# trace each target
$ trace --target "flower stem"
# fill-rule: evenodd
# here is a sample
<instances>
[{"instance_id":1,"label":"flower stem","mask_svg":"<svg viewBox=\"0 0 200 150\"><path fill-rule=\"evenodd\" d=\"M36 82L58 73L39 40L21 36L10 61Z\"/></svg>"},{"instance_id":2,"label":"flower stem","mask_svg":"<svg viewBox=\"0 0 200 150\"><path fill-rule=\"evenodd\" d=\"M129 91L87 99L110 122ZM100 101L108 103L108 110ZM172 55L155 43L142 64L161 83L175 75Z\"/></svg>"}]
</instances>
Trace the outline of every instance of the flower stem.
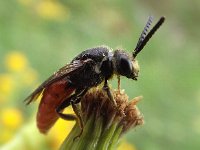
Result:
<instances>
[{"instance_id":1,"label":"flower stem","mask_svg":"<svg viewBox=\"0 0 200 150\"><path fill-rule=\"evenodd\" d=\"M98 150L107 150L109 145L110 144L114 144L110 142L112 141L111 140L114 133L116 129L117 125L117 123L115 123L111 125L111 127L104 132L99 141L99 143L97 149Z\"/></svg>"}]
</instances>

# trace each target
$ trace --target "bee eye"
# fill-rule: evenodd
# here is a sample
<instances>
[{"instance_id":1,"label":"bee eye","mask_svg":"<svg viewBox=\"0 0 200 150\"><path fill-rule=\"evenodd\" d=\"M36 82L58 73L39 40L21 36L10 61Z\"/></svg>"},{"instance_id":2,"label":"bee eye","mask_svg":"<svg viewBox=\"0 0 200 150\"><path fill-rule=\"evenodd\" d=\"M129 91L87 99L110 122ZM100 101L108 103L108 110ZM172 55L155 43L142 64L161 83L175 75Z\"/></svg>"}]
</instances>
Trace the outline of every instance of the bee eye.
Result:
<instances>
[{"instance_id":1,"label":"bee eye","mask_svg":"<svg viewBox=\"0 0 200 150\"><path fill-rule=\"evenodd\" d=\"M132 64L129 59L122 57L121 56L120 63L120 74L123 75L127 76L131 75L132 71Z\"/></svg>"}]
</instances>

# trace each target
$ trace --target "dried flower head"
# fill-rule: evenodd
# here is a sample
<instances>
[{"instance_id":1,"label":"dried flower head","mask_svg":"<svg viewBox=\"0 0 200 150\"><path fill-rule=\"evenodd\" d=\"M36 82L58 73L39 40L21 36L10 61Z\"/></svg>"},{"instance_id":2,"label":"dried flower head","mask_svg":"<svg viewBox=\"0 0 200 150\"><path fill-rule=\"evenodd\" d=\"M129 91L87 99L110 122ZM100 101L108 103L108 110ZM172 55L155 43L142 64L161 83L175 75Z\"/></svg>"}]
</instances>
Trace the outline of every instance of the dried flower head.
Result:
<instances>
[{"instance_id":1,"label":"dried flower head","mask_svg":"<svg viewBox=\"0 0 200 150\"><path fill-rule=\"evenodd\" d=\"M99 119L97 118L102 116L105 128L109 128L113 121L114 122L119 122L118 126L122 126L123 128L122 133L123 131L123 133L131 128L135 127L144 123L143 117L138 108L136 105L138 101L140 101L142 97L141 96L137 97L136 96L133 100L129 101L129 97L125 94L124 90L118 91L120 90L113 90L112 92L115 100L117 104L117 107L113 106L112 102L109 99L107 95L103 90L96 88L95 88L91 90L82 98L81 102L81 106L83 117L85 122L87 122L87 120L90 116L95 114L95 119Z\"/></svg>"}]
</instances>

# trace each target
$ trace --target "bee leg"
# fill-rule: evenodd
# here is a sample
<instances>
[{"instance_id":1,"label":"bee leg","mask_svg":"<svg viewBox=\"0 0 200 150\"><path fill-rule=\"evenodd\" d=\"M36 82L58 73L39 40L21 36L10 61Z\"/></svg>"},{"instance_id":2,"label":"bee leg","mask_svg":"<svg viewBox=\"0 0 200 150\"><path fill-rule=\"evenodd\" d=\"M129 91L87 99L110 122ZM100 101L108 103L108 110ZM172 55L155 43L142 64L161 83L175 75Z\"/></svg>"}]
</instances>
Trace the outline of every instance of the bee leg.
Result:
<instances>
[{"instance_id":1,"label":"bee leg","mask_svg":"<svg viewBox=\"0 0 200 150\"><path fill-rule=\"evenodd\" d=\"M77 104L78 103L79 103L82 97L87 91L89 89L82 89L84 90L80 89L82 90L76 90L76 92L75 93L65 100L57 107L56 112L58 113L59 117L60 117L65 120L77 120L79 125L81 129L80 133L73 139L75 139L81 136L81 135L83 131L83 126L84 126L82 117L80 109ZM66 114L62 113L63 110L70 105L71 104L74 111L76 115L70 114Z\"/></svg>"},{"instance_id":2,"label":"bee leg","mask_svg":"<svg viewBox=\"0 0 200 150\"><path fill-rule=\"evenodd\" d=\"M56 111L60 118L64 119L65 120L76 120L77 118L75 115L71 114L63 114L62 111L71 104L71 100L74 96L75 98L75 94L72 95L61 103L56 109Z\"/></svg>"},{"instance_id":3,"label":"bee leg","mask_svg":"<svg viewBox=\"0 0 200 150\"><path fill-rule=\"evenodd\" d=\"M105 90L109 98L115 107L117 107L117 104L110 90L110 87L108 85L107 78L104 83L103 90Z\"/></svg>"},{"instance_id":4,"label":"bee leg","mask_svg":"<svg viewBox=\"0 0 200 150\"><path fill-rule=\"evenodd\" d=\"M120 76L119 75L117 76L118 82L118 90L120 93L120 85L121 87L120 80Z\"/></svg>"},{"instance_id":5,"label":"bee leg","mask_svg":"<svg viewBox=\"0 0 200 150\"><path fill-rule=\"evenodd\" d=\"M88 90L88 88L87 88L83 90L82 91L77 97L78 98L73 101L71 101L71 103L73 110L75 113L78 119L79 120L77 120L79 125L81 129L80 133L74 138L74 141L77 137L78 138L82 135L84 126L83 116L82 118L81 110L79 106L81 106L77 103L79 103L81 99L85 94Z\"/></svg>"},{"instance_id":6,"label":"bee leg","mask_svg":"<svg viewBox=\"0 0 200 150\"><path fill-rule=\"evenodd\" d=\"M73 111L74 111L77 117L77 121L80 128L80 133L79 134L75 136L73 140L75 140L81 136L83 132L84 124L82 117L80 106L79 104L75 104L75 102L70 103L72 104Z\"/></svg>"}]
</instances>

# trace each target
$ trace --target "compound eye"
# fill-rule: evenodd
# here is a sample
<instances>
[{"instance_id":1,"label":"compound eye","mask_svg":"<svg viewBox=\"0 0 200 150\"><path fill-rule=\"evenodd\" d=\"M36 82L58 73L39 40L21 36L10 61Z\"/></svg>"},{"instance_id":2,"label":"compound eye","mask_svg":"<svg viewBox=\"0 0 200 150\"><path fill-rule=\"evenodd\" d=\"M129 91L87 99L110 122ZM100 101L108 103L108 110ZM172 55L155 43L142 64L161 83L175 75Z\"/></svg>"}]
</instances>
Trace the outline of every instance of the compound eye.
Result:
<instances>
[{"instance_id":1,"label":"compound eye","mask_svg":"<svg viewBox=\"0 0 200 150\"><path fill-rule=\"evenodd\" d=\"M130 60L126 58L122 57L121 56L120 63L120 71L122 75L126 76L130 76L132 72L132 64Z\"/></svg>"}]
</instances>

